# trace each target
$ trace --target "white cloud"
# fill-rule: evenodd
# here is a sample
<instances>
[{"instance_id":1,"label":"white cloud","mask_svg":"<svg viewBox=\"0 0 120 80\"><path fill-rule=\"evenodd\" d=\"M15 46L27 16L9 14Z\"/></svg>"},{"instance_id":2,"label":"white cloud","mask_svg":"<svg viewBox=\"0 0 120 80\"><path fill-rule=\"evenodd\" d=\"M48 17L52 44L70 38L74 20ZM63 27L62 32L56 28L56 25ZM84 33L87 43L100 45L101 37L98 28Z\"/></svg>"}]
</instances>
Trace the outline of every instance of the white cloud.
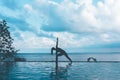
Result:
<instances>
[{"instance_id":1,"label":"white cloud","mask_svg":"<svg viewBox=\"0 0 120 80\"><path fill-rule=\"evenodd\" d=\"M33 7L35 6L28 4L26 4L22 7L24 7L26 14L25 21L31 26L29 26L32 30L33 28L33 32L34 31L37 33L41 33L41 29L40 29L43 24L47 24L47 20L48 21L46 14L45 16L44 13L41 13L43 12L37 9L35 8L37 7ZM43 1L44 1L45 0L43 0ZM38 3L37 2L37 4L38 4Z\"/></svg>"},{"instance_id":2,"label":"white cloud","mask_svg":"<svg viewBox=\"0 0 120 80\"><path fill-rule=\"evenodd\" d=\"M29 4L26 4L25 3L24 8L31 12L32 11L33 11L32 5L31 7Z\"/></svg>"},{"instance_id":3,"label":"white cloud","mask_svg":"<svg viewBox=\"0 0 120 80\"><path fill-rule=\"evenodd\" d=\"M15 38L15 42L14 45L19 49L24 49L22 50L27 49L36 49L34 48L38 49L43 48L48 48L52 47L53 43L54 44L53 40L50 39L46 37L39 37L34 34L34 33L26 31L27 32L19 31L20 35L22 38L22 40L17 38Z\"/></svg>"},{"instance_id":4,"label":"white cloud","mask_svg":"<svg viewBox=\"0 0 120 80\"><path fill-rule=\"evenodd\" d=\"M107 33L111 33L111 34L113 33L120 32L120 14L119 16L120 12L120 4L119 6L120 0L105 0L104 2L100 1L98 1L97 6L94 6L92 3L93 0L77 0L75 3L71 1L67 0L65 1L64 1L57 6L57 10L59 15L62 17L63 17L64 21L68 24L69 24L68 29L69 29L74 32L81 32L79 33L84 32L88 33L90 32L95 34L99 36L100 35L106 32ZM116 36L116 34L112 36L112 37ZM116 38L116 40L119 40L119 38Z\"/></svg>"},{"instance_id":5,"label":"white cloud","mask_svg":"<svg viewBox=\"0 0 120 80\"><path fill-rule=\"evenodd\" d=\"M102 33L101 38L104 42L110 42L110 38L109 34L103 34Z\"/></svg>"},{"instance_id":6,"label":"white cloud","mask_svg":"<svg viewBox=\"0 0 120 80\"><path fill-rule=\"evenodd\" d=\"M14 11L12 11L5 7L2 7L5 9L0 9L1 12L9 17L9 16L22 19L22 18L31 26L29 26L33 31L29 32L31 31L22 32L24 31L18 31L23 40L19 40L18 38L15 39L15 43L18 48L41 48L50 47L55 45L55 39L41 36L37 36L36 33L39 34L46 34L44 35L55 37L53 38L59 37L60 42L59 42L61 47L67 47L65 48L72 47L78 47L80 48L86 46L98 44L103 44L107 42L109 43L111 42L115 42L120 41L119 35L120 33L120 4L119 6L120 0L105 0L104 2L100 1L97 2L96 5L97 6L93 5L93 1L95 0L77 0L74 2L71 1L73 0L64 0L59 3L54 1L55 0L35 0L37 1L32 4L29 4L29 2L25 4L24 3L22 9L19 10L21 11L15 11L16 14L13 15ZM65 22L66 23L62 25L67 25L66 29L68 29L66 31L62 32L51 32L43 31L41 27L43 27L44 23L46 25L50 24L51 20L50 18L54 17L54 15L51 16L50 10L54 10L52 12ZM6 10L11 13L9 14L8 14L4 11ZM50 9L50 8L54 8L55 9ZM22 16L24 17L19 17Z\"/></svg>"},{"instance_id":7,"label":"white cloud","mask_svg":"<svg viewBox=\"0 0 120 80\"><path fill-rule=\"evenodd\" d=\"M67 0L68 1L63 1L63 2L58 5L60 6L57 6L57 10L58 14L59 15L64 18L63 19L68 25L69 23L68 29L69 29L74 32L86 32L90 31L90 32L94 30L91 30L91 28L95 30L94 31L100 27L101 23L99 19L96 18L97 12L97 11L96 7L92 5L92 0L85 1L81 0L83 1L80 0L75 3L71 1ZM74 30L73 28L74 26Z\"/></svg>"},{"instance_id":8,"label":"white cloud","mask_svg":"<svg viewBox=\"0 0 120 80\"><path fill-rule=\"evenodd\" d=\"M120 30L120 25L119 20L120 22L120 18L119 14L120 14L119 0L113 1L115 0L109 0L111 1L105 0L104 2L100 1L97 2L97 6L93 5L93 0L78 0L75 2L73 2L69 0L65 0L60 3L58 3L54 1L48 0L50 1L44 0L37 0L37 5L35 6L25 5L26 8L32 12L33 15L34 13L34 17L28 17L27 21L30 25L35 26L35 28L39 32L43 30L39 30L40 28L42 26L41 24L39 21L41 18L42 17L38 15L41 14L45 19L46 20L49 18L47 14L44 15L44 12L38 11L42 9L38 9L34 8L37 7L41 8L46 7L43 9L49 9L50 6L54 6L55 8L56 15L59 15L64 21L68 25L67 30L68 28L68 32L53 32L49 33L54 36L52 37L59 37L60 41L60 46L65 47L74 47L74 45L77 47L82 47L91 45L98 44L106 42L119 41L120 39L117 34ZM89 35L80 36L77 34L71 32L84 33L82 34L86 33ZM38 41L36 38L35 40L39 43L39 39L42 40L43 43L47 43L48 45L48 42L44 42L42 39L44 38L39 38ZM34 40L32 37L28 40L26 41L30 42L33 41L34 43ZM47 21L47 25L49 22L50 21ZM37 27L39 25L41 25L41 26ZM44 46L48 46L46 45L44 44ZM70 30L71 33L69 33ZM47 32L44 33L47 34ZM52 42L55 43L55 42L56 41ZM43 22L45 21L40 21ZM31 14L30 16L32 16ZM36 14L36 18L35 16ZM64 23L63 25L65 25ZM45 38L44 40L46 40ZM50 41L52 41L51 39ZM33 10L35 11L32 11ZM48 12L49 14L49 11Z\"/></svg>"},{"instance_id":9,"label":"white cloud","mask_svg":"<svg viewBox=\"0 0 120 80\"><path fill-rule=\"evenodd\" d=\"M90 36L84 36L86 37L82 36L78 35L80 34L75 34L67 32L58 32L60 33L57 32L53 33L54 38L55 37L58 37L59 39L59 45L60 47L71 48L79 47L80 48L84 46L84 47L87 46L93 45L95 42L95 38Z\"/></svg>"},{"instance_id":10,"label":"white cloud","mask_svg":"<svg viewBox=\"0 0 120 80\"><path fill-rule=\"evenodd\" d=\"M0 6L0 11L1 13L0 14L4 16L5 15L7 17L19 18L20 12L19 10L13 10L8 8L8 7L1 5ZM8 15L8 13L9 13L9 14Z\"/></svg>"},{"instance_id":11,"label":"white cloud","mask_svg":"<svg viewBox=\"0 0 120 80\"><path fill-rule=\"evenodd\" d=\"M105 31L103 32L110 30L117 30L118 32L120 24L119 22L120 20L120 15L119 15L120 13L119 0L112 0L108 1L110 0L105 0L105 2L104 3L100 1L97 2L98 6L94 6L92 3L93 0L79 0L75 2L77 3L75 3L71 1L67 0L68 1L64 1L57 6L57 10L59 15L64 18L64 22L65 21L69 24L71 25L67 28L71 28L69 29L74 30L77 32L85 31L86 32L87 30L92 32ZM74 27L76 29L71 29ZM92 28L93 30L90 29Z\"/></svg>"}]
</instances>

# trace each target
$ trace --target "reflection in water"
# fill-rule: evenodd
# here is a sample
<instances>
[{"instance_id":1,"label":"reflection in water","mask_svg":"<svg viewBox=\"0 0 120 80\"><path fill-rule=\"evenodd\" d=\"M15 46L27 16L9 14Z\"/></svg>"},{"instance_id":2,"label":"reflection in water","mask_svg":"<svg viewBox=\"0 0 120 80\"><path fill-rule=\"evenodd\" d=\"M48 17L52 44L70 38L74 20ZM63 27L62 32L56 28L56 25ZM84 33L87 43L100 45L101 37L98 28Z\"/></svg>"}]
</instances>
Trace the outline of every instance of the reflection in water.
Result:
<instances>
[{"instance_id":1,"label":"reflection in water","mask_svg":"<svg viewBox=\"0 0 120 80\"><path fill-rule=\"evenodd\" d=\"M0 62L0 80L8 80L9 78L9 74L13 67L13 62Z\"/></svg>"},{"instance_id":2,"label":"reflection in water","mask_svg":"<svg viewBox=\"0 0 120 80\"><path fill-rule=\"evenodd\" d=\"M59 65L59 71L57 75L56 76L55 70L54 63L51 63L47 62L49 63L39 62L24 62L8 63L1 63L0 61L0 80L81 80L79 79L84 80L120 80L120 63L96 63L98 62L94 63L72 63L74 64L70 67L71 66L66 66L67 63L65 62L66 63L60 62Z\"/></svg>"},{"instance_id":3,"label":"reflection in water","mask_svg":"<svg viewBox=\"0 0 120 80\"><path fill-rule=\"evenodd\" d=\"M67 79L68 77L68 70L71 65L66 65L68 66L64 67L59 66L58 69L57 74L55 70L54 72L52 71L50 75L51 80L69 80Z\"/></svg>"}]
</instances>

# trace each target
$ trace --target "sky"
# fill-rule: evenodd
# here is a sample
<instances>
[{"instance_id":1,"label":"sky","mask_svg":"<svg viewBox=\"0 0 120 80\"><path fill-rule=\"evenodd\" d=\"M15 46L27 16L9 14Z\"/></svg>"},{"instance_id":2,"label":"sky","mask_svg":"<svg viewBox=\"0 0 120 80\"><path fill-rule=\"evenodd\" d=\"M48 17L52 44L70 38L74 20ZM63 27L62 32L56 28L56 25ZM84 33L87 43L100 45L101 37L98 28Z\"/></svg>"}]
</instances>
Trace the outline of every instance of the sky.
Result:
<instances>
[{"instance_id":1,"label":"sky","mask_svg":"<svg viewBox=\"0 0 120 80\"><path fill-rule=\"evenodd\" d=\"M3 19L7 21L7 25L10 27L9 29L14 40L14 45L16 49L20 49L20 52L30 53L34 52L39 53L46 52L50 52L51 47L55 47L56 37L60 38L59 39L59 47L63 48L64 49L68 52L88 52L92 51L97 52L119 52L120 50L120 36L119 38L120 30L120 0L0 0L0 20L4 20Z\"/></svg>"}]
</instances>

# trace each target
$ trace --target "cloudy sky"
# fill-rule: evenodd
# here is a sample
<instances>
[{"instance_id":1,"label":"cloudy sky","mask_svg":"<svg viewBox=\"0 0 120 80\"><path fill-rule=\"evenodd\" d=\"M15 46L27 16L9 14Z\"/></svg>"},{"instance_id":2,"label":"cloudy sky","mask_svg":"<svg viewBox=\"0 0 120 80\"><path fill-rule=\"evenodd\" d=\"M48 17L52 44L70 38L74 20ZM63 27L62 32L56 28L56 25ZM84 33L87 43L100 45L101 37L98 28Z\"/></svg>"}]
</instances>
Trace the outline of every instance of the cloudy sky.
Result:
<instances>
[{"instance_id":1,"label":"cloudy sky","mask_svg":"<svg viewBox=\"0 0 120 80\"><path fill-rule=\"evenodd\" d=\"M68 52L77 52L102 51L120 51L120 4L120 0L0 0L0 20L1 20L5 19L10 27L11 36L14 38L14 44L16 48L22 50L19 52L50 52L50 48L55 45L56 37L59 37L59 47L61 47L67 51Z\"/></svg>"}]
</instances>

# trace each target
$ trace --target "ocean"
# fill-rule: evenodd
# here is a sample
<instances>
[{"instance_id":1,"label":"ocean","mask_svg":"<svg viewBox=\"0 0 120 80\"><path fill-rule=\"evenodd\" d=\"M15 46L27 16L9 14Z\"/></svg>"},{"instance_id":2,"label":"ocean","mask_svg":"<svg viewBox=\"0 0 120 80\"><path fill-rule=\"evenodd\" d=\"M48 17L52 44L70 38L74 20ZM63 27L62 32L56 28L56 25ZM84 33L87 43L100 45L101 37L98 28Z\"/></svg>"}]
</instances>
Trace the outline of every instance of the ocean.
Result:
<instances>
[{"instance_id":1,"label":"ocean","mask_svg":"<svg viewBox=\"0 0 120 80\"><path fill-rule=\"evenodd\" d=\"M50 53L19 53L17 56L21 57L26 59L26 62L0 62L0 80L120 80L120 53L70 53L68 54L70 58L71 58L73 62L72 65L68 65L69 61L63 56L59 57L59 60L58 65L59 71L57 75L55 72L55 55L51 55ZM89 57L95 57L98 62L86 62ZM118 61L116 62L111 62L113 61ZM102 62L99 62L100 60Z\"/></svg>"}]
</instances>

